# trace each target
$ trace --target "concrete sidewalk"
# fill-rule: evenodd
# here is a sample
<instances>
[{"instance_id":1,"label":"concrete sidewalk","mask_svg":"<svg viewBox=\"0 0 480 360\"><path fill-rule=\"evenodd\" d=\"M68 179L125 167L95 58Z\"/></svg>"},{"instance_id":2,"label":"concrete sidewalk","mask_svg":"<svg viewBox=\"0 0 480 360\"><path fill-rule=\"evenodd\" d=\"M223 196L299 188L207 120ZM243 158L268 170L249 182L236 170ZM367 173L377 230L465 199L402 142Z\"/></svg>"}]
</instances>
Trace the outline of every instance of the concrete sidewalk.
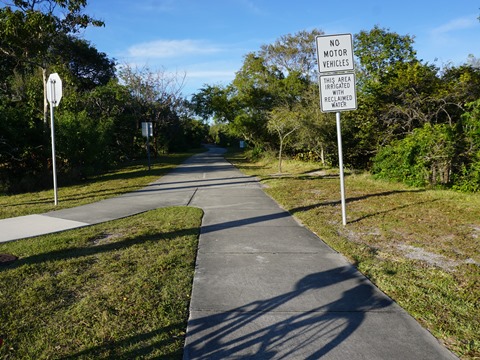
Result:
<instances>
[{"instance_id":1,"label":"concrete sidewalk","mask_svg":"<svg viewBox=\"0 0 480 360\"><path fill-rule=\"evenodd\" d=\"M255 179L245 176L223 159L221 149L212 148L209 152L194 156L171 173L144 189L116 198L77 208L58 211L21 220L41 223L46 217L53 230L58 224L58 230L98 223L164 206L185 205L200 207L205 212L201 230L184 353L184 359L452 359L456 358L404 311L376 288L340 255L329 248L315 235L299 224L264 193L260 185ZM7 228L19 228L14 219L0 220L0 233L2 237Z\"/></svg>"}]
</instances>

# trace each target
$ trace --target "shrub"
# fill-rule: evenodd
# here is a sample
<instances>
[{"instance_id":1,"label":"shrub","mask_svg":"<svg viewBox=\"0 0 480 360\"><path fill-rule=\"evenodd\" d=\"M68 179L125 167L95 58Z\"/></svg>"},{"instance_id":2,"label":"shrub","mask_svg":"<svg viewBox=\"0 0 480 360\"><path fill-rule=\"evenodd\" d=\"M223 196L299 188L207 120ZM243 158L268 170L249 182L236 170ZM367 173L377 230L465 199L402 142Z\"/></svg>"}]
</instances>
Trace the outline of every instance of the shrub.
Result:
<instances>
[{"instance_id":1,"label":"shrub","mask_svg":"<svg viewBox=\"0 0 480 360\"><path fill-rule=\"evenodd\" d=\"M475 102L468 104L467 107L471 110L465 113L462 117L463 150L461 156L461 162L458 173L454 175L454 189L472 192L480 191L480 99Z\"/></svg>"},{"instance_id":2,"label":"shrub","mask_svg":"<svg viewBox=\"0 0 480 360\"><path fill-rule=\"evenodd\" d=\"M374 159L373 172L377 178L390 179L400 181L413 186L440 185L448 185L451 181L451 172L456 153L455 140L455 133L451 127L445 124L439 124L435 125L427 124L422 128L416 129L402 140L395 141L389 145L380 149Z\"/></svg>"}]
</instances>

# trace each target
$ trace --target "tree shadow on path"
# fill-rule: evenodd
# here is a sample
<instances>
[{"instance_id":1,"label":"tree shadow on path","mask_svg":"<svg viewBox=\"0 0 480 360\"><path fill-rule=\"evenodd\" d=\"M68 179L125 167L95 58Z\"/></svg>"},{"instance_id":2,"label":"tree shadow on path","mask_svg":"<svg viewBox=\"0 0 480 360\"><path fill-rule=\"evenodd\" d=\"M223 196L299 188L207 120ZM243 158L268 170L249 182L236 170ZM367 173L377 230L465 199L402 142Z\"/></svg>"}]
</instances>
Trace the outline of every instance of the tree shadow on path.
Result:
<instances>
[{"instance_id":1,"label":"tree shadow on path","mask_svg":"<svg viewBox=\"0 0 480 360\"><path fill-rule=\"evenodd\" d=\"M307 276L298 281L293 291L269 299L256 301L229 311L215 312L211 310L193 311L188 326L188 335L183 359L214 359L237 358L262 359L319 359L344 342L363 322L367 311L384 309L392 305L392 301L378 290L351 266L345 266ZM318 300L317 306L307 305L302 310L292 311L290 306L293 300L313 293ZM338 294L338 298L329 301L324 298L331 299L332 289L326 289L331 286L337 287L342 281L353 281L357 284Z\"/></svg>"}]
</instances>

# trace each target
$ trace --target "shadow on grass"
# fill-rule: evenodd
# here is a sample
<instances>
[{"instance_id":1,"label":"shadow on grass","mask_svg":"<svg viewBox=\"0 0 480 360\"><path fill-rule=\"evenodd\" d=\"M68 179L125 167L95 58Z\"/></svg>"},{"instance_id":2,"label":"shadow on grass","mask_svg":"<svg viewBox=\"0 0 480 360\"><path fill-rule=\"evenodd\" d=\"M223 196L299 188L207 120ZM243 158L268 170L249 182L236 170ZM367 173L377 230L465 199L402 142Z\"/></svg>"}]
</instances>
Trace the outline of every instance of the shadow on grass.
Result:
<instances>
[{"instance_id":1,"label":"shadow on grass","mask_svg":"<svg viewBox=\"0 0 480 360\"><path fill-rule=\"evenodd\" d=\"M98 238L89 239L89 245L80 247L74 247L66 249L56 250L50 252L38 254L20 258L16 261L5 266L0 267L0 272L4 270L9 270L26 265L33 265L40 264L47 262L67 260L106 253L108 252L127 249L133 246L150 242L166 241L184 236L199 236L200 228L192 228L190 229L180 230L164 233L159 233L151 235L139 236L132 238L126 238L122 240L99 245L94 243Z\"/></svg>"},{"instance_id":2,"label":"shadow on grass","mask_svg":"<svg viewBox=\"0 0 480 360\"><path fill-rule=\"evenodd\" d=\"M332 174L312 175L307 173L295 174L290 174L287 172L281 172L283 173L271 174L269 176L261 177L261 181L276 180L288 179L293 180L309 181L310 180L320 180L339 179L340 175L338 174ZM345 173L345 177L352 175Z\"/></svg>"},{"instance_id":3,"label":"shadow on grass","mask_svg":"<svg viewBox=\"0 0 480 360\"><path fill-rule=\"evenodd\" d=\"M186 323L175 323L168 326L157 329L153 331L128 337L122 340L107 343L107 344L96 346L80 352L60 358L63 360L88 359L108 358L115 359L130 359L142 357L148 355L162 347L171 346L180 339L170 335L180 333L185 330ZM162 358L174 358L181 359L182 353L182 347L176 351L172 353L162 355ZM123 352L122 348L133 348L133 350ZM149 346L137 346L139 344L148 342ZM156 337L160 337L164 340L155 340Z\"/></svg>"},{"instance_id":4,"label":"shadow on grass","mask_svg":"<svg viewBox=\"0 0 480 360\"><path fill-rule=\"evenodd\" d=\"M421 205L435 202L440 200L438 199L433 199L433 200L418 202L407 204L389 209L388 210L380 211L370 214L368 214L357 219L349 221L349 223L354 224L352 223L357 223L368 218L377 216L400 210L419 205Z\"/></svg>"},{"instance_id":5,"label":"shadow on grass","mask_svg":"<svg viewBox=\"0 0 480 360\"><path fill-rule=\"evenodd\" d=\"M351 197L346 199L346 203L352 203L358 201L365 200L369 198L376 197L381 197L393 195L401 193L418 193L426 191L424 190L395 190L391 191L369 194L357 197ZM289 211L293 214L323 207L340 205L342 200L337 200L335 201L331 201L314 204L306 206L289 209ZM422 203L409 204L385 211L367 215L361 218L348 222L350 223L357 222L369 217L370 217L397 210L402 208L424 203L427 202L420 202Z\"/></svg>"},{"instance_id":6,"label":"shadow on grass","mask_svg":"<svg viewBox=\"0 0 480 360\"><path fill-rule=\"evenodd\" d=\"M132 238L126 238L118 241L102 244L94 244L98 238L94 238L90 239L90 245L59 250L33 255L19 259L13 263L0 267L0 271L16 268L26 265L40 264L49 261L54 261L65 260L100 254L112 251L126 249L132 246L149 242L166 240L170 240L178 237L187 236L199 236L201 230L202 234L218 231L224 229L232 228L254 224L264 223L291 216L287 211L279 210L279 212L271 214L258 216L239 220L230 221L218 224L208 225L197 228L183 229L165 233L159 233L152 235L139 236Z\"/></svg>"},{"instance_id":7,"label":"shadow on grass","mask_svg":"<svg viewBox=\"0 0 480 360\"><path fill-rule=\"evenodd\" d=\"M49 198L44 197L37 200L28 200L11 204L3 204L2 207L9 208L9 207L13 207L29 205L33 205L50 204L53 202L52 197L47 197Z\"/></svg>"},{"instance_id":8,"label":"shadow on grass","mask_svg":"<svg viewBox=\"0 0 480 360\"><path fill-rule=\"evenodd\" d=\"M162 166L159 168L153 168L149 171L147 162L143 160L139 161L134 161L112 170L103 174L93 176L86 179L70 182L67 184L59 184L60 190L64 187L77 186L88 186L93 184L119 180L130 180L140 178L147 176L155 176L160 177L172 171L178 165L189 157L195 153L184 155L172 155L171 157L163 156L153 162L151 166ZM129 186L127 187L113 187L91 191L86 194L70 195L60 198L64 201L80 200L92 197L92 195L99 194L109 196L119 195L139 188L139 186ZM11 204L5 204L4 207L13 207L29 205L33 205L50 204L53 200L49 197L43 197L39 199L21 201Z\"/></svg>"},{"instance_id":9,"label":"shadow on grass","mask_svg":"<svg viewBox=\"0 0 480 360\"><path fill-rule=\"evenodd\" d=\"M307 359L317 359L327 354L347 340L364 322L367 312L372 310L379 311L389 307L394 303L381 293L351 266L343 266L305 276L299 280L291 291L263 300L258 300L231 310L206 315L193 312L188 324L187 337L183 359L210 359L243 358L269 359L280 356L279 358L300 357ZM171 346L179 340L171 334L177 334L185 329L185 323L176 323L146 333L138 334L62 357L63 360L71 360L87 358L115 358L130 359L149 355L159 348ZM282 307L301 297L314 292L321 292L340 283L353 280L357 283L350 289L340 293L328 303L307 310L295 312L281 312ZM182 358L182 348L162 356L161 358ZM155 340L159 336L163 340ZM296 341L300 337L303 341Z\"/></svg>"},{"instance_id":10,"label":"shadow on grass","mask_svg":"<svg viewBox=\"0 0 480 360\"><path fill-rule=\"evenodd\" d=\"M135 170L128 171L129 168L134 168L137 166L123 168L124 172L111 172L94 177L86 181L85 183L91 183L107 181L124 180L139 178L147 176L162 176L171 171L177 164L160 164L165 166L161 168L153 168L149 171L148 168L139 168ZM153 163L152 167L156 165ZM123 169L118 169L120 171ZM148 165L145 166L148 167Z\"/></svg>"},{"instance_id":11,"label":"shadow on grass","mask_svg":"<svg viewBox=\"0 0 480 360\"><path fill-rule=\"evenodd\" d=\"M67 201L77 201L85 199L100 197L103 198L112 197L124 194L128 192L137 190L140 187L136 186L124 186L126 187L121 187L102 189L91 191L87 193L79 194L75 194L64 196L60 193L59 198L60 203ZM23 202L19 202L11 204L6 204L2 206L6 208L11 208L20 206L33 205L39 205L44 204L46 205L54 203L52 197L35 200L28 200Z\"/></svg>"}]
</instances>

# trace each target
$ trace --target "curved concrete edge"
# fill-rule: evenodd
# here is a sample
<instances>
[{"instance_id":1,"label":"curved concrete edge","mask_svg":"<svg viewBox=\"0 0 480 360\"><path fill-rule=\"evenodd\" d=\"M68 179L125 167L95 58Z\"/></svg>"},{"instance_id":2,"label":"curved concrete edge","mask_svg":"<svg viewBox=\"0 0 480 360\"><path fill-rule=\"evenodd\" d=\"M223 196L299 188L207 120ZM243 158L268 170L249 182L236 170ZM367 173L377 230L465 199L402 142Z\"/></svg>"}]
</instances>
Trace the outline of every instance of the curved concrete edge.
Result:
<instances>
[{"instance_id":1,"label":"curved concrete edge","mask_svg":"<svg viewBox=\"0 0 480 360\"><path fill-rule=\"evenodd\" d=\"M0 220L0 227L2 230L0 234L0 242L4 242L22 239L42 235L73 229L90 225L87 223L76 221L57 218L44 215L29 215L25 216L4 219Z\"/></svg>"}]
</instances>

